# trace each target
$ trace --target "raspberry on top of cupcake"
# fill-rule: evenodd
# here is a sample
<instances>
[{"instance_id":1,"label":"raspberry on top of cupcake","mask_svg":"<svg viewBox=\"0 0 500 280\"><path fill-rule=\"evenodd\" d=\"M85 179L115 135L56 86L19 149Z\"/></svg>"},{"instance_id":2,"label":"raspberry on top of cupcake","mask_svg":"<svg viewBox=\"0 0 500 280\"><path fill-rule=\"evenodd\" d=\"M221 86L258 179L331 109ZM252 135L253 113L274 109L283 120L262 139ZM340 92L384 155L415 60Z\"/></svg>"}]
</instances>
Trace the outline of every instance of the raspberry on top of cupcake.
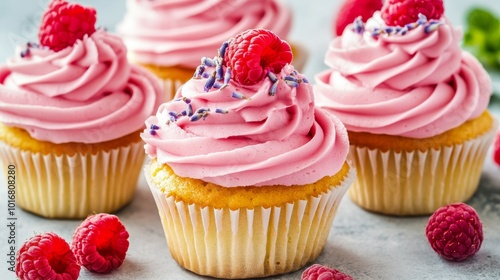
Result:
<instances>
[{"instance_id":1,"label":"raspberry on top of cupcake","mask_svg":"<svg viewBox=\"0 0 500 280\"><path fill-rule=\"evenodd\" d=\"M162 164L168 164L178 176L198 179L226 187L275 185L297 185L315 182L326 176L332 176L342 168L348 151L347 134L343 125L334 117L319 109L315 109L312 88L305 76L297 72L290 63L292 59L290 46L271 31L263 29L251 29L222 44L216 57L203 57L192 78L180 88L175 99L160 106L157 114L146 121L147 129L142 135L147 154Z\"/></svg>"},{"instance_id":2,"label":"raspberry on top of cupcake","mask_svg":"<svg viewBox=\"0 0 500 280\"><path fill-rule=\"evenodd\" d=\"M121 39L103 30L95 28L96 12L93 8L85 7L62 0L53 0L44 14L39 32L40 44L28 43L17 56L10 58L5 65L0 66L0 122L7 125L24 129L35 139L55 143L97 143L119 138L140 129L144 120L162 103L161 92L158 83L152 75L128 63L126 56L126 48Z\"/></svg>"},{"instance_id":3,"label":"raspberry on top of cupcake","mask_svg":"<svg viewBox=\"0 0 500 280\"><path fill-rule=\"evenodd\" d=\"M460 49L461 30L455 27L445 18L442 0L389 0L365 23L358 19L352 24L346 27L342 35L332 40L326 53L325 62L330 68L316 76L317 86L316 97L317 105L328 109L341 119L349 131L394 135L415 138L425 138L434 136L447 131L479 116L485 111L491 94L491 82L489 76L479 62L472 55Z\"/></svg>"}]
</instances>

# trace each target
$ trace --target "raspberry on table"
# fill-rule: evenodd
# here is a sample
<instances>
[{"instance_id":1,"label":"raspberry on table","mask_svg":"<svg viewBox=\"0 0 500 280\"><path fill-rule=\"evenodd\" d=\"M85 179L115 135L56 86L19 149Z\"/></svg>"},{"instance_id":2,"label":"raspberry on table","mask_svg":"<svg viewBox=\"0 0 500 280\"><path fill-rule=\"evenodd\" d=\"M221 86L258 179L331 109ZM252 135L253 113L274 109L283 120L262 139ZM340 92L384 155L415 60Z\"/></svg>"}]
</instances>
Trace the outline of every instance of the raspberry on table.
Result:
<instances>
[{"instance_id":1,"label":"raspberry on table","mask_svg":"<svg viewBox=\"0 0 500 280\"><path fill-rule=\"evenodd\" d=\"M403 27L407 24L416 22L419 18L419 14L424 15L429 20L434 19L439 20L444 12L443 0L386 0L381 10L381 15L387 25L392 26L399 26Z\"/></svg>"},{"instance_id":2,"label":"raspberry on table","mask_svg":"<svg viewBox=\"0 0 500 280\"><path fill-rule=\"evenodd\" d=\"M346 26L354 22L355 19L360 16L362 21L366 21L372 16L374 12L380 10L382 7L382 0L345 0L341 6L338 10L335 22L334 23L335 33L338 37L342 34Z\"/></svg>"},{"instance_id":3,"label":"raspberry on table","mask_svg":"<svg viewBox=\"0 0 500 280\"><path fill-rule=\"evenodd\" d=\"M225 66L231 68L231 77L242 85L253 85L261 81L269 71L279 73L284 66L292 62L292 54L290 45L285 41L281 40L278 36L269 30L261 29L250 29L239 34L230 42L225 52L224 60Z\"/></svg>"},{"instance_id":4,"label":"raspberry on table","mask_svg":"<svg viewBox=\"0 0 500 280\"><path fill-rule=\"evenodd\" d=\"M493 145L493 158L495 163L500 166L500 133L497 133L495 137L495 141Z\"/></svg>"},{"instance_id":5,"label":"raspberry on table","mask_svg":"<svg viewBox=\"0 0 500 280\"><path fill-rule=\"evenodd\" d=\"M45 233L34 236L28 240L21 246L17 255L15 271L18 278L22 280L41 279L77 279L79 275L81 267L77 263L75 256L71 250L69 244L61 237L54 233Z\"/></svg>"},{"instance_id":6,"label":"raspberry on table","mask_svg":"<svg viewBox=\"0 0 500 280\"><path fill-rule=\"evenodd\" d=\"M303 271L301 279L304 280L352 280L354 279L350 276L340 271L324 266L317 264L313 264L305 270Z\"/></svg>"},{"instance_id":7,"label":"raspberry on table","mask_svg":"<svg viewBox=\"0 0 500 280\"><path fill-rule=\"evenodd\" d=\"M107 273L118 268L124 261L129 245L128 239L129 235L126 229L117 216L104 213L90 216L84 221L80 225L75 231L71 247L77 259L78 263L92 272L103 273Z\"/></svg>"},{"instance_id":8,"label":"raspberry on table","mask_svg":"<svg viewBox=\"0 0 500 280\"><path fill-rule=\"evenodd\" d=\"M426 236L432 248L445 259L453 261L462 261L474 255L480 249L483 239L483 233L481 221L476 211L470 206L464 203L455 203L437 209L431 216L426 227Z\"/></svg>"},{"instance_id":9,"label":"raspberry on table","mask_svg":"<svg viewBox=\"0 0 500 280\"><path fill-rule=\"evenodd\" d=\"M95 9L68 2L65 0L52 0L49 5L43 16L38 35L39 40L41 45L48 47L55 51L59 51L69 46L71 46L78 40L84 39L85 34L89 36L95 32L96 14Z\"/></svg>"}]
</instances>

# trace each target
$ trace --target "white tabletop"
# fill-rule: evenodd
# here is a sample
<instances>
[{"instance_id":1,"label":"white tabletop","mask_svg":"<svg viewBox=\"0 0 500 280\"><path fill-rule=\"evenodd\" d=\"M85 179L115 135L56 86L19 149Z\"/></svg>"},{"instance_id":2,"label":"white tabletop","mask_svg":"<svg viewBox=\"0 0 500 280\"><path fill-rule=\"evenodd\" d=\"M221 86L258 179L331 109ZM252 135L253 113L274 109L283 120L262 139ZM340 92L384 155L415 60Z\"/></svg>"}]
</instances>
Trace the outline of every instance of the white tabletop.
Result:
<instances>
[{"instance_id":1,"label":"white tabletop","mask_svg":"<svg viewBox=\"0 0 500 280\"><path fill-rule=\"evenodd\" d=\"M405 218L391 217L367 212L354 205L346 195L336 216L326 247L315 263L323 264L340 270L358 279L500 279L500 168L492 163L490 150L478 191L467 203L475 207L482 219L485 237L481 250L471 259L458 263L449 262L439 257L428 244L425 235L425 227L429 216ZM171 257L168 250L155 203L141 173L136 196L131 203L117 214L130 232L130 246L125 262L118 270L106 275L96 275L82 269L79 279L210 279L195 275L180 268ZM324 68L323 56L331 36L333 15L340 1L324 0L287 0L294 10L295 18L291 38L306 47L311 55L303 73L310 77ZM35 41L41 14L46 6L47 0L20 0L16 1L0 0L0 63L13 54L15 46L30 41ZM18 246L34 234L53 231L69 241L80 221L44 219L18 209L16 239ZM7 270L8 237L7 226L7 205L6 180L0 177L0 279L15 279L15 274ZM112 31L121 18L125 9L123 0L82 0L81 3L96 7L98 14L98 25L106 27ZM449 19L456 25L463 25L466 11L472 4L488 7L500 15L500 2L488 0L445 0L446 10ZM300 279L301 271L267 279ZM500 92L499 75L494 73L496 91ZM500 109L495 107L492 112L500 116Z\"/></svg>"}]
</instances>

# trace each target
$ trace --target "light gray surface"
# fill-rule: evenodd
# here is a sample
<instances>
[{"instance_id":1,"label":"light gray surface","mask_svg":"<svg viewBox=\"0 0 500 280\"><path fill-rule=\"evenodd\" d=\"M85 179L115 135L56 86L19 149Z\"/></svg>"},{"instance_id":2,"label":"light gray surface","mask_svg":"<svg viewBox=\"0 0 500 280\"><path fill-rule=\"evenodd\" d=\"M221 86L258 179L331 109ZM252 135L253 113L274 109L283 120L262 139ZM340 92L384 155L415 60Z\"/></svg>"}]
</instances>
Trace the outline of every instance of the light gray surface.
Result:
<instances>
[{"instance_id":1,"label":"light gray surface","mask_svg":"<svg viewBox=\"0 0 500 280\"><path fill-rule=\"evenodd\" d=\"M500 279L500 168L492 163L490 150L479 190L468 203L477 209L483 221L485 238L482 248L472 259L461 263L454 263L443 260L435 254L427 243L424 232L428 217L400 218L378 215L361 210L346 197L341 204L325 249L316 262L344 271L357 279ZM129 230L131 244L123 267L108 275L94 275L82 269L80 279L206 279L183 270L171 259L154 202L146 183L141 174L136 197L131 204L117 214ZM295 12L295 19L291 39L302 43L310 51L310 58L304 73L310 77L325 67L321 61L330 39L333 14L340 1L318 0L288 0ZM40 15L46 4L46 0L0 0L0 63L13 54L15 45L35 39ZM80 221L50 220L35 216L18 209L17 248L27 239L37 233L52 231L69 240ZM15 279L14 274L8 271L6 264L7 242L7 215L5 178L0 178L0 279ZM124 4L122 0L92 1L88 0L79 2L95 6L99 16L98 25L106 26L112 31L124 12ZM494 9L500 16L500 4L496 1L459 1L445 0L448 17L455 24L462 25L466 9L473 3L485 5ZM300 279L301 271L267 279ZM500 115L500 109L495 108L496 115ZM500 79L495 75L497 85Z\"/></svg>"}]
</instances>

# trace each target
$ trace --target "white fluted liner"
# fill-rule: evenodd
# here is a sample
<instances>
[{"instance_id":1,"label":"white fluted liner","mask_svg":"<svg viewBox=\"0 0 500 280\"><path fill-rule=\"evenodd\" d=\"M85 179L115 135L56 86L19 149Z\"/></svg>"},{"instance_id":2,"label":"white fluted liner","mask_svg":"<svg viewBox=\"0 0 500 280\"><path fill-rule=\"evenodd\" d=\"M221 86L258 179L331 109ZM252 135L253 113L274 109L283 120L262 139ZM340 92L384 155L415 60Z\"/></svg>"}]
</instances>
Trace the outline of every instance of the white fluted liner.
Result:
<instances>
[{"instance_id":1,"label":"white fluted liner","mask_svg":"<svg viewBox=\"0 0 500 280\"><path fill-rule=\"evenodd\" d=\"M49 218L84 218L93 213L105 212L109 213L118 210L130 201L135 193L137 180L142 167L144 157L143 142L132 143L128 146L113 149L107 152L103 151L93 154L76 154L72 156L35 153L10 146L2 142L0 146L0 155L5 163L13 163L16 167L16 202L18 206L30 212Z\"/></svg>"},{"instance_id":2,"label":"white fluted liner","mask_svg":"<svg viewBox=\"0 0 500 280\"><path fill-rule=\"evenodd\" d=\"M174 200L171 196L167 197L160 189L152 185L147 170L145 173L158 208L169 248L172 256L181 266L198 274L221 278L243 278L262 277L295 271L317 258L326 243L336 211L344 195L354 179L356 171L351 167L349 173L340 186L332 186L327 192L315 197L269 208L260 207L252 209L242 209L232 210L228 208L217 209L212 207L203 207Z\"/></svg>"},{"instance_id":3,"label":"white fluted liner","mask_svg":"<svg viewBox=\"0 0 500 280\"><path fill-rule=\"evenodd\" d=\"M359 147L351 144L350 157L357 169L358 176L349 191L349 195L354 202L365 209L376 212L393 215L417 215L430 214L440 207L455 202L462 202L468 200L474 193L478 186L485 157L493 139L496 125L493 130L483 135L460 144L435 149L397 152Z\"/></svg>"},{"instance_id":4,"label":"white fluted liner","mask_svg":"<svg viewBox=\"0 0 500 280\"><path fill-rule=\"evenodd\" d=\"M161 85L166 97L166 101L173 99L178 89L182 86L185 81L180 80L176 79L161 79Z\"/></svg>"}]
</instances>

